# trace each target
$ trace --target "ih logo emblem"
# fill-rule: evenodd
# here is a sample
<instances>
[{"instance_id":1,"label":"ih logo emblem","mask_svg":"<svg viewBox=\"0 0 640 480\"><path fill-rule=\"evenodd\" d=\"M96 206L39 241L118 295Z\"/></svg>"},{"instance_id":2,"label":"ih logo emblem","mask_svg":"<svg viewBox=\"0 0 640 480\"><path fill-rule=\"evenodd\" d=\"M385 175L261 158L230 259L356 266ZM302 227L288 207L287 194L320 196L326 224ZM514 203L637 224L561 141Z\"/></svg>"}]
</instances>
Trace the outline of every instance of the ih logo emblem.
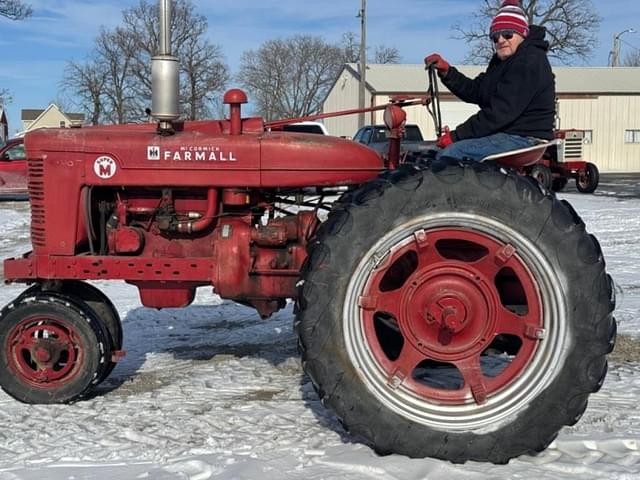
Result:
<instances>
[{"instance_id":1,"label":"ih logo emblem","mask_svg":"<svg viewBox=\"0 0 640 480\"><path fill-rule=\"evenodd\" d=\"M110 157L106 156L101 156L96 159L94 163L94 171L97 176L102 179L110 179L115 175L117 168L116 162Z\"/></svg>"},{"instance_id":2,"label":"ih logo emblem","mask_svg":"<svg viewBox=\"0 0 640 480\"><path fill-rule=\"evenodd\" d=\"M148 146L147 149L147 156L148 160L160 160L160 155L161 157L160 151L160 147L158 146Z\"/></svg>"}]
</instances>

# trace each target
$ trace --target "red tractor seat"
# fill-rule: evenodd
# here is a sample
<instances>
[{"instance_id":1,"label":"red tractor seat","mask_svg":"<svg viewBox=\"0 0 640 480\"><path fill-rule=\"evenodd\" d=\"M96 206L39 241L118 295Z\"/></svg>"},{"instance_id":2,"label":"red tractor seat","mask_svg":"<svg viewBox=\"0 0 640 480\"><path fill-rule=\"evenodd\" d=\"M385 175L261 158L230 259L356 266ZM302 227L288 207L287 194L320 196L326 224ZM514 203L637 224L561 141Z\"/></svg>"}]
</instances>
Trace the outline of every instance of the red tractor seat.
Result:
<instances>
[{"instance_id":1,"label":"red tractor seat","mask_svg":"<svg viewBox=\"0 0 640 480\"><path fill-rule=\"evenodd\" d=\"M549 141L541 140L541 143L530 147L514 150L488 156L482 159L482 162L491 160L510 167L518 169L530 165L537 163L542 157L547 148L551 146L560 144L561 140L556 139Z\"/></svg>"}]
</instances>

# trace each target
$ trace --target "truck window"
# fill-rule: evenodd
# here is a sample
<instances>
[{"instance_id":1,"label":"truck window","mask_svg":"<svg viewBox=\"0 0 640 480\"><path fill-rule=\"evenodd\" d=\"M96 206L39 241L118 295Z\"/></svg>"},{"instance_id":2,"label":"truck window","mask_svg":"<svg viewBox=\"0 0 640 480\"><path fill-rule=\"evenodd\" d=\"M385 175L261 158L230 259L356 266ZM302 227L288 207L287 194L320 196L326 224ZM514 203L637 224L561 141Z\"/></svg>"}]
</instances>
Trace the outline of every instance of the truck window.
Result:
<instances>
[{"instance_id":1,"label":"truck window","mask_svg":"<svg viewBox=\"0 0 640 480\"><path fill-rule=\"evenodd\" d=\"M372 141L376 143L385 142L387 141L386 129L384 128L376 128L375 131Z\"/></svg>"},{"instance_id":2,"label":"truck window","mask_svg":"<svg viewBox=\"0 0 640 480\"><path fill-rule=\"evenodd\" d=\"M423 141L423 137L419 129L419 127L415 126L408 126L405 131L405 140L410 141L417 141L415 142Z\"/></svg>"},{"instance_id":3,"label":"truck window","mask_svg":"<svg viewBox=\"0 0 640 480\"><path fill-rule=\"evenodd\" d=\"M286 131L298 132L305 133L324 134L322 127L318 125L308 124L291 124L283 126L283 130Z\"/></svg>"}]
</instances>

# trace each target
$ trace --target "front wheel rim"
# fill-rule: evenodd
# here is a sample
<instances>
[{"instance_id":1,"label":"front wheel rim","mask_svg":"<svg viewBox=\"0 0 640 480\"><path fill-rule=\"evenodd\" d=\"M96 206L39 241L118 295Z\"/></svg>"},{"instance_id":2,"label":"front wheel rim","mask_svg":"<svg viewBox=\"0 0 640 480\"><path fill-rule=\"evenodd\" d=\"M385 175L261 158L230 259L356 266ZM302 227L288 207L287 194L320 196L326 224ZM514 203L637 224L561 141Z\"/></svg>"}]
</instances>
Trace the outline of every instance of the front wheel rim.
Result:
<instances>
[{"instance_id":1,"label":"front wheel rim","mask_svg":"<svg viewBox=\"0 0 640 480\"><path fill-rule=\"evenodd\" d=\"M344 337L349 355L370 392L395 413L422 424L448 430L463 430L479 428L497 428L497 422L523 409L549 382L561 366L566 324L564 302L553 270L536 246L511 228L489 219L467 214L448 214L444 216L418 218L391 231L373 246L358 265L349 284L345 301ZM495 370L487 353L495 349L498 335L517 345L517 350ZM524 296L526 306L507 304ZM507 291L515 278L516 294ZM438 379L444 373L447 386ZM466 258L458 253L462 250L467 252Z\"/></svg>"},{"instance_id":2,"label":"front wheel rim","mask_svg":"<svg viewBox=\"0 0 640 480\"><path fill-rule=\"evenodd\" d=\"M86 357L86 349L81 337L73 325L64 319L53 316L36 316L24 319L11 330L7 338L6 349L8 367L21 382L37 389L45 390L62 388L72 382L77 376L83 361Z\"/></svg>"}]
</instances>

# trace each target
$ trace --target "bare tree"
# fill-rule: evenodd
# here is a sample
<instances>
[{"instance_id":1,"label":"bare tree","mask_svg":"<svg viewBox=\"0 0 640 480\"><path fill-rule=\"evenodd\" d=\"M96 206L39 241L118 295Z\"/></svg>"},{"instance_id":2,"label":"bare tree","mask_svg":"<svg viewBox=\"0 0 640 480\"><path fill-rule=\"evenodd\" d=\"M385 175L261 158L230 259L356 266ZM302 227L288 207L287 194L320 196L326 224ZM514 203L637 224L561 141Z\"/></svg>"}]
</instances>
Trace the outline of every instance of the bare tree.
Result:
<instances>
[{"instance_id":1,"label":"bare tree","mask_svg":"<svg viewBox=\"0 0 640 480\"><path fill-rule=\"evenodd\" d=\"M341 50L342 48L344 58L343 63L357 63L359 60L359 50L360 46L357 40L356 34L352 32L343 33L340 45ZM397 48L393 47L389 47L382 45L374 47L374 56L367 59L367 63L391 64L395 64L400 62L402 58ZM368 47L366 51L370 51Z\"/></svg>"},{"instance_id":2,"label":"bare tree","mask_svg":"<svg viewBox=\"0 0 640 480\"><path fill-rule=\"evenodd\" d=\"M144 115L144 108L140 106L133 88L135 71L132 66L132 60L133 40L124 29L119 27L112 31L102 30L96 40L96 55L98 60L95 66L96 70L104 74L103 95L103 103L105 120L110 123L115 123L119 124L136 121Z\"/></svg>"},{"instance_id":3,"label":"bare tree","mask_svg":"<svg viewBox=\"0 0 640 480\"><path fill-rule=\"evenodd\" d=\"M379 46L375 48L374 56L372 63L383 64L396 64L400 62L402 58L398 50L394 47L389 47Z\"/></svg>"},{"instance_id":4,"label":"bare tree","mask_svg":"<svg viewBox=\"0 0 640 480\"><path fill-rule=\"evenodd\" d=\"M159 41L158 6L145 0L140 0L139 5L123 11L123 25L111 31L102 30L96 40L93 53L84 64L69 63L62 86L70 93L75 93L92 122L122 123L145 120L145 110L151 104L151 57L157 53ZM172 24L172 53L179 57L181 82L180 102L185 117L189 119L203 118L217 107L216 100L221 94L229 78L229 71L219 47L204 38L208 27L206 18L194 13L194 7L190 0L176 0L173 11Z\"/></svg>"},{"instance_id":5,"label":"bare tree","mask_svg":"<svg viewBox=\"0 0 640 480\"><path fill-rule=\"evenodd\" d=\"M2 88L4 89L0 89L0 107L6 106L12 102L12 97L9 90Z\"/></svg>"},{"instance_id":6,"label":"bare tree","mask_svg":"<svg viewBox=\"0 0 640 480\"><path fill-rule=\"evenodd\" d=\"M122 29L118 28L113 31L102 29L95 41L94 49L86 63L68 62L61 85L64 90L74 95L83 111L86 113L92 124L105 123L124 123L137 120L143 115L143 111L137 112L139 110L133 88L133 72L130 52L131 48L131 39L123 33Z\"/></svg>"},{"instance_id":7,"label":"bare tree","mask_svg":"<svg viewBox=\"0 0 640 480\"><path fill-rule=\"evenodd\" d=\"M96 125L100 122L104 110L103 103L104 86L106 81L106 74L97 61L90 61L84 64L73 62L68 63L65 70L62 82L62 86L75 93L76 97L80 102L75 105L88 114L88 119L91 124Z\"/></svg>"},{"instance_id":8,"label":"bare tree","mask_svg":"<svg viewBox=\"0 0 640 480\"><path fill-rule=\"evenodd\" d=\"M337 46L328 44L320 37L299 35L284 39L268 40L258 49L243 53L239 71L238 80L249 92L258 112L268 119L303 116L320 110L322 100L333 83L343 61L343 51Z\"/></svg>"},{"instance_id":9,"label":"bare tree","mask_svg":"<svg viewBox=\"0 0 640 480\"><path fill-rule=\"evenodd\" d=\"M636 67L640 66L640 50L636 49L626 54L624 61L624 65L627 66L631 66Z\"/></svg>"},{"instance_id":10,"label":"bare tree","mask_svg":"<svg viewBox=\"0 0 640 480\"><path fill-rule=\"evenodd\" d=\"M204 16L195 13L195 8L190 0L176 0L173 10L171 40L173 54L179 56L181 72L181 105L185 117L191 120L208 116L215 107L215 101L222 93L230 78L229 69L219 46L214 45L204 38L208 28L208 22ZM123 12L124 29L133 41L131 55L133 70L136 81L136 92L140 98L151 98L151 57L157 53L159 41L158 10L157 2L149 3L145 0L141 0L137 6Z\"/></svg>"},{"instance_id":11,"label":"bare tree","mask_svg":"<svg viewBox=\"0 0 640 480\"><path fill-rule=\"evenodd\" d=\"M18 0L0 0L0 16L3 16L12 20L21 20L31 15L32 13L32 7ZM4 88L0 88L0 107L5 106L12 102L12 96L9 90Z\"/></svg>"},{"instance_id":12,"label":"bare tree","mask_svg":"<svg viewBox=\"0 0 640 480\"><path fill-rule=\"evenodd\" d=\"M198 42L195 38L186 42L181 60L183 68L184 78L182 92L184 115L190 119L195 119L210 116L216 109L216 102L229 79L229 70L222 60L223 56L219 47L208 42Z\"/></svg>"},{"instance_id":13,"label":"bare tree","mask_svg":"<svg viewBox=\"0 0 640 480\"><path fill-rule=\"evenodd\" d=\"M588 60L596 44L596 36L601 20L592 2L588 0L523 0L522 5L530 24L542 26L547 29L547 39L550 45L550 57L564 63L569 63ZM475 64L484 63L493 56L493 49L488 37L489 27L492 19L496 14L502 2L501 0L483 0L477 11L473 15L473 20L470 26L457 24L453 27L457 32L456 38L464 39L472 47L464 61Z\"/></svg>"},{"instance_id":14,"label":"bare tree","mask_svg":"<svg viewBox=\"0 0 640 480\"><path fill-rule=\"evenodd\" d=\"M30 16L32 14L32 10L31 6L19 0L0 0L0 16L3 16L12 20L20 20Z\"/></svg>"},{"instance_id":15,"label":"bare tree","mask_svg":"<svg viewBox=\"0 0 640 480\"><path fill-rule=\"evenodd\" d=\"M342 35L340 46L343 52L344 63L357 63L359 60L359 45L356 34L353 32L347 32Z\"/></svg>"}]
</instances>

